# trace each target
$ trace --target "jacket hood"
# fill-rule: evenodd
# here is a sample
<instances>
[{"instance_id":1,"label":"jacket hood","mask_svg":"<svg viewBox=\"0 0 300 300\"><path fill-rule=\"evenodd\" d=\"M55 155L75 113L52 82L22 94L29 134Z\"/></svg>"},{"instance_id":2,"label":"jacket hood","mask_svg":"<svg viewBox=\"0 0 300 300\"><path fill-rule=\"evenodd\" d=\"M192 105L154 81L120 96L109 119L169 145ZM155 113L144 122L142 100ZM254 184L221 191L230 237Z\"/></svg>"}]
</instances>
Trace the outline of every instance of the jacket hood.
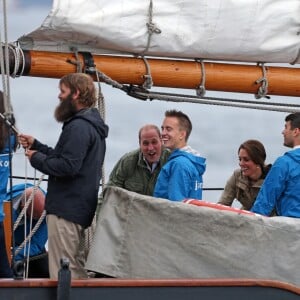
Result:
<instances>
[{"instance_id":1,"label":"jacket hood","mask_svg":"<svg viewBox=\"0 0 300 300\"><path fill-rule=\"evenodd\" d=\"M76 113L76 115L66 122L64 123L68 123L75 119L79 119L78 118L86 120L88 122L93 125L93 126L97 131L100 135L101 137L106 138L108 135L108 126L105 124L98 111L96 108L86 108L88 109L83 109Z\"/></svg>"},{"instance_id":2,"label":"jacket hood","mask_svg":"<svg viewBox=\"0 0 300 300\"><path fill-rule=\"evenodd\" d=\"M169 160L171 160L176 157L182 156L188 158L197 168L201 174L205 171L206 165L206 159L200 156L198 152L195 154L196 153L195 151L191 152L191 151L188 152L182 149L177 149L173 151L169 157Z\"/></svg>"},{"instance_id":3,"label":"jacket hood","mask_svg":"<svg viewBox=\"0 0 300 300\"><path fill-rule=\"evenodd\" d=\"M285 153L285 155L286 155L295 161L295 162L300 163L300 148L296 148L298 149L293 149Z\"/></svg>"}]
</instances>

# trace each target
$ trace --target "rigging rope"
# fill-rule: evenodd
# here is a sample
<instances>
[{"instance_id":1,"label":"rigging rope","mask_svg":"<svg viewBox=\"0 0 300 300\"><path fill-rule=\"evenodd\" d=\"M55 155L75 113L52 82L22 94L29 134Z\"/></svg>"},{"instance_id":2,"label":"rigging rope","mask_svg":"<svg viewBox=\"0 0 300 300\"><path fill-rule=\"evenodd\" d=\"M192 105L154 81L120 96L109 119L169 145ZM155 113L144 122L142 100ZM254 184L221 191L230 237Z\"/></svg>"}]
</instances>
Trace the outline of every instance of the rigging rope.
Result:
<instances>
[{"instance_id":1,"label":"rigging rope","mask_svg":"<svg viewBox=\"0 0 300 300\"><path fill-rule=\"evenodd\" d=\"M42 174L37 183L33 184L33 190L28 199L27 198L25 190L21 196L18 200L19 201L25 200L25 204L13 226L13 231L15 231L20 224L20 222L24 217L24 236L25 238L21 244L14 251L15 258L21 250L24 249L24 253L23 255L26 261L26 269L24 275L23 273L24 278L28 278L29 268L30 253L31 241L32 237L36 232L39 228L41 224L44 220L46 216L46 212L45 209L33 228L32 229L33 220L34 198L36 191L39 187L44 178L45 174ZM28 207L32 202L31 209L29 231L29 235L27 232L27 219L26 214ZM25 177L25 186L27 186L27 180ZM27 249L26 247L27 244ZM26 250L26 255L25 253Z\"/></svg>"},{"instance_id":2,"label":"rigging rope","mask_svg":"<svg viewBox=\"0 0 300 300\"><path fill-rule=\"evenodd\" d=\"M273 111L282 112L287 112L291 113L300 111L300 105L295 104L291 104L272 102L267 102L244 100L227 98L205 97L200 98L196 96L188 95L177 94L167 93L151 92L133 88L133 90L129 92L129 94L139 99L147 100L148 99L152 101L153 99L159 100L175 102L187 102L192 103L212 105L227 106L252 109Z\"/></svg>"},{"instance_id":3,"label":"rigging rope","mask_svg":"<svg viewBox=\"0 0 300 300\"><path fill-rule=\"evenodd\" d=\"M14 224L13 230L15 231L19 224L21 220L24 216L27 210L28 206L32 203L35 193L35 192L40 185L44 177L44 174L42 174L37 183L33 187L33 191L30 195L30 196L25 203L24 207L23 208L19 214L17 219ZM24 195L21 196L24 197ZM26 186L26 183L25 184Z\"/></svg>"},{"instance_id":4,"label":"rigging rope","mask_svg":"<svg viewBox=\"0 0 300 300\"><path fill-rule=\"evenodd\" d=\"M4 42L2 42L2 33L0 29L0 41L1 39L0 55L1 59L0 64L1 68L3 92L4 104L4 114L8 117L10 117L12 113L12 106L10 100L10 94L9 73L9 57L7 30L7 15L6 0L2 0L3 6L3 24L4 38ZM3 47L4 49L4 54L3 51Z\"/></svg>"},{"instance_id":5,"label":"rigging rope","mask_svg":"<svg viewBox=\"0 0 300 300\"><path fill-rule=\"evenodd\" d=\"M0 55L1 59L0 63L1 69L3 90L4 108L5 111L4 114L0 113L0 116L15 133L15 135L19 133L17 128L10 123L9 119L13 113L13 109L11 103L9 77L10 70L9 61L9 52L14 56L15 63L14 68L11 75L13 78L22 75L24 71L25 66L24 61L24 54L22 50L18 45L16 46L8 44L7 39L7 31L6 4L3 0L4 22L5 39L2 43L2 36L0 30L0 38L1 42L0 49ZM34 227L27 236L26 236L26 232L23 233L26 237L22 243L17 249L14 249L14 242L13 245L14 253L12 254L13 258L24 248L28 244L27 254L23 256L27 259L27 268L25 276L28 277L30 249L31 239L32 237L38 229L45 217L46 213L44 212ZM38 186L34 186L34 190L30 197L28 202L25 202L25 205L13 226L13 231L15 231L19 224L22 218L24 217L24 232L26 229L26 224L27 220L24 216L28 207L32 201L34 196L34 192ZM32 218L33 214L31 212L30 227L32 229ZM3 55L3 47L6 53ZM17 76L19 68L21 70ZM13 215L11 215L11 219L13 220ZM39 184L42 179L41 177ZM25 185L26 187L26 180ZM11 187L12 189L12 182ZM32 209L33 211L33 204Z\"/></svg>"},{"instance_id":6,"label":"rigging rope","mask_svg":"<svg viewBox=\"0 0 300 300\"><path fill-rule=\"evenodd\" d=\"M103 120L105 121L106 117L105 104L105 99L102 92L100 78L99 78L97 70L95 68L95 72L97 80L98 87L97 102L97 107L100 114ZM91 226L89 227L85 230L85 239L84 244L85 254L87 258L87 256L93 240L94 234L96 227L96 223L97 219L95 214ZM105 183L105 166L103 162L102 167L102 178L101 176L102 190Z\"/></svg>"},{"instance_id":7,"label":"rigging rope","mask_svg":"<svg viewBox=\"0 0 300 300\"><path fill-rule=\"evenodd\" d=\"M70 50L75 51L75 61L69 60L68 58L67 62L76 65L76 72L83 72L89 74L95 74L97 79L98 88L97 99L97 107L101 117L105 121L106 116L105 105L105 99L102 92L101 86L101 82L100 77L104 82L109 80L111 85L118 88L124 88L117 82L112 80L104 74L98 71L95 67L94 61L92 55L89 53L82 53L85 58L85 65L83 66L80 61L78 54L77 49L73 48ZM85 230L85 238L83 242L86 256L87 257L93 238L96 226L96 216L94 216L91 226ZM103 187L105 183L105 166L106 165L102 164L102 173L101 182Z\"/></svg>"}]
</instances>

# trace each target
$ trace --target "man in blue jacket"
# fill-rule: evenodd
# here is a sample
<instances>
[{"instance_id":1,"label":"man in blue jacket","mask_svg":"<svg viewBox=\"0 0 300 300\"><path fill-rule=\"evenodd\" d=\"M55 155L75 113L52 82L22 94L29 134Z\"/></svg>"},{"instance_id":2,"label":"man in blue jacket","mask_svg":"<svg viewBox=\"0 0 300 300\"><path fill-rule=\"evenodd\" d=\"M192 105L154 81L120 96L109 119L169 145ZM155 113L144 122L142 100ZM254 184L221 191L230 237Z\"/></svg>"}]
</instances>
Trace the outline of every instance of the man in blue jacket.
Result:
<instances>
[{"instance_id":1,"label":"man in blue jacket","mask_svg":"<svg viewBox=\"0 0 300 300\"><path fill-rule=\"evenodd\" d=\"M284 145L292 149L276 160L268 174L263 184L255 202L251 210L256 213L269 216L274 209L275 208L277 215L282 216L300 218L300 112L289 114L285 119L285 127L282 133L284 138Z\"/></svg>"},{"instance_id":2,"label":"man in blue jacket","mask_svg":"<svg viewBox=\"0 0 300 300\"><path fill-rule=\"evenodd\" d=\"M156 197L165 198L174 201L181 201L187 198L202 199L202 189L203 181L202 176L205 171L206 166L205 163L206 159L200 156L198 152L186 144L192 130L192 124L188 116L180 111L173 110L165 111L165 118L162 127L162 140L166 148L170 149L172 152L167 162L161 170L156 183L154 191L154 196Z\"/></svg>"},{"instance_id":3,"label":"man in blue jacket","mask_svg":"<svg viewBox=\"0 0 300 300\"><path fill-rule=\"evenodd\" d=\"M84 245L85 229L90 226L94 217L96 208L102 167L106 149L105 140L108 134L108 127L104 122L95 106L96 100L95 87L91 76L81 73L74 73L63 76L59 83L60 93L58 97L60 102L55 111L56 120L63 123L62 132L54 149L42 143L30 136L22 134L19 137L20 142L26 150L26 154L32 166L41 172L49 175L45 209L47 213L49 267L50 278L57 279L60 267L60 258L69 258L72 279L87 278L87 273L84 267L86 258Z\"/></svg>"}]
</instances>

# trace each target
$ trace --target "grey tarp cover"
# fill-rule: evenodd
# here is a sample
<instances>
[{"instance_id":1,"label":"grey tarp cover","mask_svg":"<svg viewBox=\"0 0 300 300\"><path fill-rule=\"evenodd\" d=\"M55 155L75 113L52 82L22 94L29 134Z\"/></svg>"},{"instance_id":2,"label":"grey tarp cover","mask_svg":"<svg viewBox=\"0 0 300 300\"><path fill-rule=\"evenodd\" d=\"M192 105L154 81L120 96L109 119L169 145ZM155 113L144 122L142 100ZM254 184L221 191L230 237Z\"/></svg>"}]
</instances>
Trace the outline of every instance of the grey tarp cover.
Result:
<instances>
[{"instance_id":1,"label":"grey tarp cover","mask_svg":"<svg viewBox=\"0 0 300 300\"><path fill-rule=\"evenodd\" d=\"M270 218L256 215L252 216L246 215L183 203L174 202L133 193L117 187L110 187L105 194L103 205L100 212L93 243L87 261L86 268L101 273L120 278L251 278L279 280L300 286L300 219L281 217Z\"/></svg>"}]
</instances>

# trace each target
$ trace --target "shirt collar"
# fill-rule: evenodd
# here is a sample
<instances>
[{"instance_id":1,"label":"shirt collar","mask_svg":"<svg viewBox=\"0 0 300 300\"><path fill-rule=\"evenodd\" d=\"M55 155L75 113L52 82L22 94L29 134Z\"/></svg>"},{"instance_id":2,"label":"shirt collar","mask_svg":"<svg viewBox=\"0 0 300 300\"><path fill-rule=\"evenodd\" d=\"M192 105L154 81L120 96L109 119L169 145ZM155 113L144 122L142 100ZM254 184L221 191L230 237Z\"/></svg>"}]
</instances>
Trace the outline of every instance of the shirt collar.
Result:
<instances>
[{"instance_id":1,"label":"shirt collar","mask_svg":"<svg viewBox=\"0 0 300 300\"><path fill-rule=\"evenodd\" d=\"M159 162L158 161L153 163L152 163L151 167L148 162L145 158L146 157L142 156L144 161L146 164L148 170L152 173L153 173L153 172L156 168Z\"/></svg>"}]
</instances>

